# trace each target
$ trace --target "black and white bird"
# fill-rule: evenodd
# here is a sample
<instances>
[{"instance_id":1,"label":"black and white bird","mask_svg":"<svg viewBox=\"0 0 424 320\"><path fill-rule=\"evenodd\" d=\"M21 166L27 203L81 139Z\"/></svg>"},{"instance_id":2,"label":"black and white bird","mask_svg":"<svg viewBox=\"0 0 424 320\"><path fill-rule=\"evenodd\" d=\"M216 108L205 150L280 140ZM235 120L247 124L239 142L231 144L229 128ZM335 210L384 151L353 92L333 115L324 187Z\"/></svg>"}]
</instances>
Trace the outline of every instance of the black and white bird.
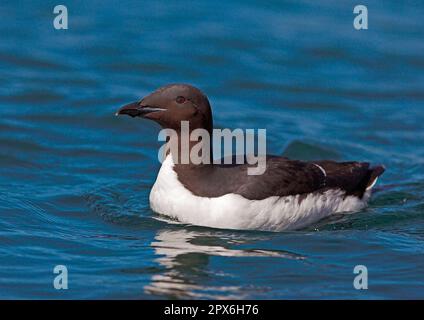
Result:
<instances>
[{"instance_id":1,"label":"black and white bird","mask_svg":"<svg viewBox=\"0 0 424 320\"><path fill-rule=\"evenodd\" d=\"M385 170L383 166L372 167L367 162L345 162L323 161L305 162L272 155L266 156L266 171L261 175L247 175L248 164L182 164L174 159L169 153L163 162L150 194L150 205L153 211L173 218L185 223L203 226L231 229L251 229L275 231L292 230L305 227L335 213L359 211L366 206L377 179ZM184 84L173 84L162 87L139 101L123 106L117 113L153 120L165 128L173 129L179 134L181 127L181 121L188 121L190 130L202 128L211 133L213 128L212 112L208 98L197 88Z\"/></svg>"}]
</instances>

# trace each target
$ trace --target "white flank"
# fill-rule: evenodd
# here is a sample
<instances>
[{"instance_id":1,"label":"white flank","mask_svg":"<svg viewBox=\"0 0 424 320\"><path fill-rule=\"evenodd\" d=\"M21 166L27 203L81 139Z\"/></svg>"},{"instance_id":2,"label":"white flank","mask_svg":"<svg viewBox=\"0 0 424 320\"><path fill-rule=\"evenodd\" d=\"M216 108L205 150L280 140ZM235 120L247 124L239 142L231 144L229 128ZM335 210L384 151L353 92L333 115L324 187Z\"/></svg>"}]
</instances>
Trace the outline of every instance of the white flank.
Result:
<instances>
[{"instance_id":1,"label":"white flank","mask_svg":"<svg viewBox=\"0 0 424 320\"><path fill-rule=\"evenodd\" d=\"M318 221L323 218L335 213L359 211L365 207L371 193L369 189L362 199L352 196L344 196L344 192L338 189L327 191L321 194L313 193L306 196L303 200L299 202L299 196L290 196L282 197L274 196L261 200L249 200L237 194L227 194L223 196L211 198L197 196L183 186L179 181L176 173L173 169L174 164L169 154L162 165L155 183L150 194L150 203L152 210L160 214L166 215L185 223L202 226L230 229L251 229L273 231L292 230L302 228Z\"/></svg>"}]
</instances>

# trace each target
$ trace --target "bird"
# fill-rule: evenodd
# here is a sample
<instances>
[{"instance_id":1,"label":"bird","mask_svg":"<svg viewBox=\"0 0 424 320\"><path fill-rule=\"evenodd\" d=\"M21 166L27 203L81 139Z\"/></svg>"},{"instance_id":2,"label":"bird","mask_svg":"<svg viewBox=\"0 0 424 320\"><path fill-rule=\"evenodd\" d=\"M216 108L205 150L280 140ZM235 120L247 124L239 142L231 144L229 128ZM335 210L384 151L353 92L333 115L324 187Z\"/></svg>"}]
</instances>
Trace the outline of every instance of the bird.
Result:
<instances>
[{"instance_id":1,"label":"bird","mask_svg":"<svg viewBox=\"0 0 424 320\"><path fill-rule=\"evenodd\" d=\"M266 155L266 169L261 175L248 175L248 162L224 164L211 161L203 163L182 163L168 150L159 170L156 180L151 189L149 199L151 209L158 214L166 216L181 223L214 228L229 229L274 231L276 232L302 229L334 214L358 212L366 207L376 182L386 169L383 165L372 166L367 162L338 162L330 160L310 161L302 161L274 155ZM172 129L180 136L182 122L188 122L190 132L196 129L203 129L212 134L213 128L212 109L207 96L199 89L192 85L175 83L163 86L138 101L127 104L117 110L116 115L128 115L132 117L138 117L156 122L164 129ZM212 149L209 156L213 158Z\"/></svg>"}]
</instances>

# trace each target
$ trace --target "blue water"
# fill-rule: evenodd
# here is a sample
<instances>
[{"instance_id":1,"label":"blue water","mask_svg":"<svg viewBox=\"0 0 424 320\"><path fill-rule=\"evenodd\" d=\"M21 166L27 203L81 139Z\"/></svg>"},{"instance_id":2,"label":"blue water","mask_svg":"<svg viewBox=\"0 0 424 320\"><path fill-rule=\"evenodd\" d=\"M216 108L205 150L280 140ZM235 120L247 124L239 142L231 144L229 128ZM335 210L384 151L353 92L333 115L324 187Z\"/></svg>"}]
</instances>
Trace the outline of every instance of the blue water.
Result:
<instances>
[{"instance_id":1,"label":"blue water","mask_svg":"<svg viewBox=\"0 0 424 320\"><path fill-rule=\"evenodd\" d=\"M0 10L0 298L102 299L211 298L295 299L300 298L424 298L424 1L365 1L369 11L369 30L356 31L352 26L354 1L229 1L68 1L69 30L53 29L53 1L1 1ZM149 208L148 195L160 164L157 160L157 125L148 121L113 116L118 107L170 82L188 82L201 88L211 98L216 128L267 128L268 152L304 159L362 160L385 164L387 169L368 208L354 215L336 216L303 230L279 233L209 229L163 221ZM53 286L55 265L64 265L68 268L69 290L56 290ZM356 290L353 286L355 265L365 265L368 270L368 290Z\"/></svg>"}]
</instances>

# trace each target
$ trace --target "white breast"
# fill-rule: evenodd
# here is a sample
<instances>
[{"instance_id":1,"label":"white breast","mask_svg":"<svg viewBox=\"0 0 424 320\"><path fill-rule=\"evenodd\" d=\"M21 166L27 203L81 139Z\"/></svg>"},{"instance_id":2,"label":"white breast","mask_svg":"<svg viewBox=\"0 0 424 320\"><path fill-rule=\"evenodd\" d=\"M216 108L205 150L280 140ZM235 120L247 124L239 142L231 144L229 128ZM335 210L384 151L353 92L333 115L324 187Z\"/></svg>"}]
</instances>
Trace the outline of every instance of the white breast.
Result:
<instances>
[{"instance_id":1,"label":"white breast","mask_svg":"<svg viewBox=\"0 0 424 320\"><path fill-rule=\"evenodd\" d=\"M232 229L252 229L273 231L292 230L302 228L334 213L358 211L365 207L370 194L369 190L362 199L352 196L345 197L342 190L329 190L322 194L309 194L306 198L299 202L299 196L292 196L282 197L274 196L261 200L249 200L237 194L228 194L214 198L200 197L193 194L180 183L174 170L172 157L168 155L162 165L155 183L150 194L150 206L155 212L172 217L184 223L210 227Z\"/></svg>"}]
</instances>

